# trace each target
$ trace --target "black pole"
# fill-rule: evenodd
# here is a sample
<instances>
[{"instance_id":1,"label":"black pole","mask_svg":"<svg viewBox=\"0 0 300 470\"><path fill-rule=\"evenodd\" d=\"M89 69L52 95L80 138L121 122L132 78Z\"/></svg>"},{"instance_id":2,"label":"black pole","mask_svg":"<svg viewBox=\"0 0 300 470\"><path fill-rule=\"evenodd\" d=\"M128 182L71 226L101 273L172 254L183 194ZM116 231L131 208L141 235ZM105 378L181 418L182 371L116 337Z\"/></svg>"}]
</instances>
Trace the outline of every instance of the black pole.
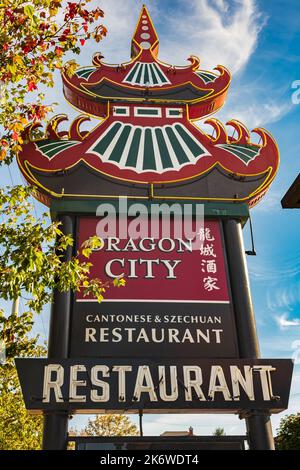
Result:
<instances>
[{"instance_id":1,"label":"black pole","mask_svg":"<svg viewBox=\"0 0 300 470\"><path fill-rule=\"evenodd\" d=\"M143 437L143 410L140 410L139 413L139 424L140 432L140 436Z\"/></svg>"},{"instance_id":2,"label":"black pole","mask_svg":"<svg viewBox=\"0 0 300 470\"><path fill-rule=\"evenodd\" d=\"M254 359L260 357L260 353L253 307L250 290L250 286L246 261L242 232L241 221L234 219L228 219L223 222L225 240L232 293L240 356L242 358L250 358ZM244 416L246 421L250 447L251 450L274 450L274 440L272 434L270 415L259 410L252 410Z\"/></svg>"},{"instance_id":3,"label":"black pole","mask_svg":"<svg viewBox=\"0 0 300 470\"><path fill-rule=\"evenodd\" d=\"M48 352L48 358L61 360L68 357L70 316L71 292L62 293L55 289L53 295L53 299L51 311ZM53 411L45 414L44 419L43 450L65 450L67 447L68 423L68 411L57 412ZM61 223L60 230L66 235L74 236L73 222L70 216L62 215L58 219ZM68 247L62 260L67 261L71 260L72 254L72 247Z\"/></svg>"}]
</instances>

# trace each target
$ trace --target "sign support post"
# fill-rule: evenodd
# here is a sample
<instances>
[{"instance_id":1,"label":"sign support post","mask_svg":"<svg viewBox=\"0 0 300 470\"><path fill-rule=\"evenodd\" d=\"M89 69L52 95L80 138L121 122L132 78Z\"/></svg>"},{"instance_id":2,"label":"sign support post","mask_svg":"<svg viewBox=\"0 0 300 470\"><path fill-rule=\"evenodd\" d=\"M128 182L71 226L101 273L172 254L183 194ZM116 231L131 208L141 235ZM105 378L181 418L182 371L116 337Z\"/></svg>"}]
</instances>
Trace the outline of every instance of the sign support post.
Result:
<instances>
[{"instance_id":1,"label":"sign support post","mask_svg":"<svg viewBox=\"0 0 300 470\"><path fill-rule=\"evenodd\" d=\"M68 358L70 317L71 295L71 291L65 292L59 292L56 288L54 291L51 313L49 337L48 358L54 359ZM67 411L52 411L45 414L44 419L43 450L65 450L67 446L68 424L69 415ZM64 235L74 235L73 219L68 215L62 215L57 218L62 223L60 228ZM68 247L63 257L63 261L70 261L72 256L72 247Z\"/></svg>"},{"instance_id":2,"label":"sign support post","mask_svg":"<svg viewBox=\"0 0 300 470\"><path fill-rule=\"evenodd\" d=\"M260 358L260 353L252 301L250 291L250 287L245 255L241 223L238 219L229 219L224 221L224 232L225 240L233 299L240 357L243 358ZM271 426L270 415L257 410L252 410L244 415L245 416L250 446L251 450L274 450L274 443Z\"/></svg>"}]
</instances>

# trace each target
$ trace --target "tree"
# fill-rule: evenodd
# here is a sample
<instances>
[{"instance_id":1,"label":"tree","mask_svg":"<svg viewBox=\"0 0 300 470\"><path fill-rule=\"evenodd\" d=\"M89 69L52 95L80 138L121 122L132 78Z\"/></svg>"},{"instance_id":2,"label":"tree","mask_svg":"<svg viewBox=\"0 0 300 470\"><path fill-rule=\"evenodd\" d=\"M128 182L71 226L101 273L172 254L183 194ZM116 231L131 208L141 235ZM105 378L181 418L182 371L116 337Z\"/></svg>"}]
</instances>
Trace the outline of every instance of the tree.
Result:
<instances>
[{"instance_id":1,"label":"tree","mask_svg":"<svg viewBox=\"0 0 300 470\"><path fill-rule=\"evenodd\" d=\"M0 297L10 300L21 296L25 299L27 310L20 315L7 313L0 309L0 424L0 449L35 449L40 447L42 418L29 417L24 407L13 358L17 356L38 356L46 353L45 349L37 345L38 338L32 338L33 312L41 312L43 306L51 300L51 292L55 287L61 291L85 289L86 294L92 293L100 302L109 284L97 279L89 280L90 264L88 260L92 250L101 243L97 236L87 240L70 262L63 262L63 251L74 243L71 238L62 234L59 223L51 223L45 213L41 218L33 217L33 209L29 201L34 194L34 188L17 186L0 189ZM53 86L54 71L64 67L70 75L76 70L77 64L72 61L63 66L63 61L67 52L79 53L85 42L91 38L99 42L106 33L105 26L93 24L105 14L99 7L89 11L86 6L89 0L69 2L63 8L61 0L0 0L0 165L9 164L21 149L23 143L22 134L26 126L45 120L47 113L52 110L52 104L45 104L45 96L40 91L40 85ZM124 280L116 280L115 285L123 286Z\"/></svg>"},{"instance_id":2,"label":"tree","mask_svg":"<svg viewBox=\"0 0 300 470\"><path fill-rule=\"evenodd\" d=\"M63 8L60 0L34 0L30 2L19 0L0 0L0 82L1 88L0 105L0 126L1 138L0 159L3 165L9 163L23 146L22 133L26 125L44 120L52 106L44 104L44 95L39 93L39 85L53 86L53 75L55 70L63 68L63 58L67 52L79 53L86 40L92 38L99 42L106 33L106 28L102 25L94 26L94 22L105 14L99 7L88 11L86 6L89 1L69 2ZM73 245L73 239L62 234L58 222L51 223L45 214L39 219L32 216L33 209L29 201L34 192L34 188L17 186L13 188L0 189L0 297L8 300L23 296L28 310L20 316L5 314L4 310L0 310L0 340L5 342L8 356L18 355L24 347L29 351L33 345L27 337L21 341L15 341L24 330L29 331L32 326L32 312L41 312L43 306L51 300L51 292L55 287L61 291L85 289L86 294L91 293L100 301L110 284L104 283L99 279L89 280L90 265L88 258L92 250L101 243L97 237L91 237L69 263L63 261L63 253L66 248ZM71 61L65 66L69 74L73 73L77 65ZM124 285L124 280L115 280L115 285L119 286Z\"/></svg>"},{"instance_id":3,"label":"tree","mask_svg":"<svg viewBox=\"0 0 300 470\"><path fill-rule=\"evenodd\" d=\"M32 343L25 334L31 330L33 311L40 312L45 304L51 301L52 295L52 289L56 288L63 292L70 289L77 291L83 288L86 294L93 294L100 302L110 284L99 279L89 279L89 272L91 265L88 260L93 248L99 247L102 242L95 236L87 240L75 256L69 261L63 261L63 255L66 248L73 245L73 238L63 235L58 222L48 223L44 220L36 220L32 215L32 208L28 198L32 189L19 186L6 191L0 188L0 215L4 217L4 222L0 223L0 244L2 251L0 258L0 296L7 300L23 296L26 300L28 311L19 316L14 314L9 315L0 310L0 340L5 341L7 357L15 357L26 350L30 351ZM124 284L123 279L117 279L114 285L119 286ZM87 261L82 262L80 256Z\"/></svg>"},{"instance_id":4,"label":"tree","mask_svg":"<svg viewBox=\"0 0 300 470\"><path fill-rule=\"evenodd\" d=\"M41 448L43 418L40 416L30 416L25 408L16 369L14 366L12 359L7 359L5 364L0 365L0 450L37 450ZM38 357L45 355L46 349L36 344L37 338L30 338L31 345L30 352L26 349L26 355ZM26 342L26 334L21 338Z\"/></svg>"},{"instance_id":5,"label":"tree","mask_svg":"<svg viewBox=\"0 0 300 470\"><path fill-rule=\"evenodd\" d=\"M213 433L213 436L219 437L227 435L226 434L224 428L218 427L217 427Z\"/></svg>"},{"instance_id":6,"label":"tree","mask_svg":"<svg viewBox=\"0 0 300 470\"><path fill-rule=\"evenodd\" d=\"M282 419L281 419L279 428L277 431L277 435L275 439L276 450L300 450L300 413L296 413L298 414L293 414L286 416Z\"/></svg>"},{"instance_id":7,"label":"tree","mask_svg":"<svg viewBox=\"0 0 300 470\"><path fill-rule=\"evenodd\" d=\"M0 0L0 82L1 86L0 109L0 125L4 130L1 141L0 160L10 162L21 148L23 142L21 134L27 124L43 120L47 113L51 110L51 106L43 104L44 96L38 89L39 85L53 86L53 71L63 68L63 61L65 54L69 51L78 54L87 39L94 38L98 43L106 33L106 28L102 25L93 26L95 21L104 16L103 12L99 7L90 11L85 7L90 0L81 0L77 2L67 2L64 8L61 0L33 0L29 2L22 0ZM72 61L65 66L71 75L76 68L76 63Z\"/></svg>"},{"instance_id":8,"label":"tree","mask_svg":"<svg viewBox=\"0 0 300 470\"><path fill-rule=\"evenodd\" d=\"M108 414L106 415L98 415L93 419L89 419L87 426L83 429L82 435L91 436L131 436L138 436L139 434L138 430L135 424L133 424L127 416L123 415L118 415Z\"/></svg>"},{"instance_id":9,"label":"tree","mask_svg":"<svg viewBox=\"0 0 300 470\"><path fill-rule=\"evenodd\" d=\"M20 387L17 374L15 368L6 371L0 366L0 450L37 450L41 448L42 428L43 420L41 416L30 416L24 406Z\"/></svg>"}]
</instances>

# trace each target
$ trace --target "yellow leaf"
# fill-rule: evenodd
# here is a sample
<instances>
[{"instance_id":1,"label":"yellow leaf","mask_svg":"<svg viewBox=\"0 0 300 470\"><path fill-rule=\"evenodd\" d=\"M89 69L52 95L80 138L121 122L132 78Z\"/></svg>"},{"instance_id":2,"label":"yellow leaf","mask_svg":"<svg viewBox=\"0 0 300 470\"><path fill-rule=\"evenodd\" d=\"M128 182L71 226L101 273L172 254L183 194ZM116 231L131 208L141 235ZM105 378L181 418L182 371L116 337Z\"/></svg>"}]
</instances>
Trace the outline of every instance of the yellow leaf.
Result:
<instances>
[{"instance_id":1,"label":"yellow leaf","mask_svg":"<svg viewBox=\"0 0 300 470\"><path fill-rule=\"evenodd\" d=\"M58 14L58 9L56 6L55 8L51 8L49 9L50 15L51 16L56 16L57 12Z\"/></svg>"},{"instance_id":2,"label":"yellow leaf","mask_svg":"<svg viewBox=\"0 0 300 470\"><path fill-rule=\"evenodd\" d=\"M15 57L14 55L13 61L17 64L21 65L22 67L24 64L24 62L22 57L18 55L16 55Z\"/></svg>"}]
</instances>

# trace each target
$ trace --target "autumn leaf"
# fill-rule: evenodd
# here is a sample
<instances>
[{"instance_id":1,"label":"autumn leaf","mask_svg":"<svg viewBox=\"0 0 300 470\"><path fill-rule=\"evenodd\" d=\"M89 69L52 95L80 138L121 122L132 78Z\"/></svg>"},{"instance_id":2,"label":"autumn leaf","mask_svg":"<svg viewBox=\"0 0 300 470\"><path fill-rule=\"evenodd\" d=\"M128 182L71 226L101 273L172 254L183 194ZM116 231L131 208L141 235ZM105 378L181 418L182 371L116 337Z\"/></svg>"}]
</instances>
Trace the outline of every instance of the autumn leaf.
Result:
<instances>
[{"instance_id":1,"label":"autumn leaf","mask_svg":"<svg viewBox=\"0 0 300 470\"><path fill-rule=\"evenodd\" d=\"M115 278L113 282L113 285L116 287L124 287L126 284L126 280L122 278Z\"/></svg>"},{"instance_id":2,"label":"autumn leaf","mask_svg":"<svg viewBox=\"0 0 300 470\"><path fill-rule=\"evenodd\" d=\"M28 91L31 91L29 92L36 90L37 88L37 86L35 82L33 81L29 81L28 84Z\"/></svg>"},{"instance_id":3,"label":"autumn leaf","mask_svg":"<svg viewBox=\"0 0 300 470\"><path fill-rule=\"evenodd\" d=\"M55 50L55 54L59 57L61 57L63 54L63 49L60 47L56 47Z\"/></svg>"}]
</instances>

